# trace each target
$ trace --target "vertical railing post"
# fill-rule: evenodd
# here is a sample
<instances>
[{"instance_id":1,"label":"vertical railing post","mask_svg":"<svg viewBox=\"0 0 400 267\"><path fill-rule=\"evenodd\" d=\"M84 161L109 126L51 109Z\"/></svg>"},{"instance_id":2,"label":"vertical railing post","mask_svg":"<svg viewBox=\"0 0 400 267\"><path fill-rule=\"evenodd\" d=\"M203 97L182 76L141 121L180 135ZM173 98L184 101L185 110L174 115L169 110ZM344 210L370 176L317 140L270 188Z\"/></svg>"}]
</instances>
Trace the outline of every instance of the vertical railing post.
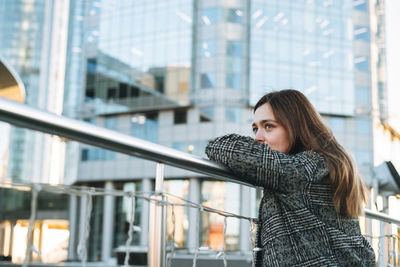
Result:
<instances>
[{"instance_id":1,"label":"vertical railing post","mask_svg":"<svg viewBox=\"0 0 400 267\"><path fill-rule=\"evenodd\" d=\"M107 263L112 260L112 248L113 250L112 242L113 238L114 220L114 216L112 215L114 210L114 197L111 195L104 196L103 219L103 230L102 247L102 251L101 260ZM114 190L114 184L110 181L106 181L105 186L105 190L109 192Z\"/></svg>"},{"instance_id":2,"label":"vertical railing post","mask_svg":"<svg viewBox=\"0 0 400 267\"><path fill-rule=\"evenodd\" d=\"M72 261L76 260L76 252L75 254L76 241L77 215L76 217L77 201L77 197L74 193L69 196L69 233L70 231L69 237L68 256L68 260Z\"/></svg>"},{"instance_id":3,"label":"vertical railing post","mask_svg":"<svg viewBox=\"0 0 400 267\"><path fill-rule=\"evenodd\" d=\"M142 208L140 225L141 229L140 236L140 246L143 247L147 247L148 245L148 236L149 230L148 232L149 222L149 202L147 201L142 201ZM141 191L146 193L145 196L148 197L150 196L150 192L152 191L152 184L151 179L147 178L146 178L142 180L142 184Z\"/></svg>"},{"instance_id":4,"label":"vertical railing post","mask_svg":"<svg viewBox=\"0 0 400 267\"><path fill-rule=\"evenodd\" d=\"M156 195L151 198L155 200L150 202L150 207L149 232L148 245L148 266L153 267L165 267L165 235L166 229L165 212L164 204L156 203L164 198L159 194L163 191L164 169L164 164L160 163L157 163L157 168L155 186Z\"/></svg>"},{"instance_id":5,"label":"vertical railing post","mask_svg":"<svg viewBox=\"0 0 400 267\"><path fill-rule=\"evenodd\" d=\"M392 243L393 247L392 249L393 253L392 251L393 255L393 266L397 266L397 261L396 256L397 258L396 242L396 236L393 236L392 234L393 241L393 245Z\"/></svg>"},{"instance_id":6,"label":"vertical railing post","mask_svg":"<svg viewBox=\"0 0 400 267\"><path fill-rule=\"evenodd\" d=\"M190 209L189 210L189 221L187 242L187 246L188 248L191 253L195 253L197 250L199 246L199 238L200 234L197 230L201 214L199 213L198 209L192 208ZM200 184L199 179L195 178L190 178L189 185L189 199L192 203L196 203L196 204L200 203Z\"/></svg>"},{"instance_id":7,"label":"vertical railing post","mask_svg":"<svg viewBox=\"0 0 400 267\"><path fill-rule=\"evenodd\" d=\"M384 227L384 223L385 222L381 221L379 223L379 232L378 257L378 262L377 266L380 267L384 267L385 265L385 260L384 249L385 251L384 244L384 234L385 236Z\"/></svg>"}]
</instances>

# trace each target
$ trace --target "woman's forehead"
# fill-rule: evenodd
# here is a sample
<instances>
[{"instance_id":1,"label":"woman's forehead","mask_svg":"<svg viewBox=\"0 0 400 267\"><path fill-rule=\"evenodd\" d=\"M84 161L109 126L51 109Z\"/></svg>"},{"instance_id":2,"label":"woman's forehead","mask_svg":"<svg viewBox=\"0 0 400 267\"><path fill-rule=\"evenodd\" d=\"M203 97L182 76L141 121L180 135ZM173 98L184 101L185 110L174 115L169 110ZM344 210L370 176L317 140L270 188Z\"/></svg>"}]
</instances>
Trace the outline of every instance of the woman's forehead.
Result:
<instances>
[{"instance_id":1,"label":"woman's forehead","mask_svg":"<svg viewBox=\"0 0 400 267\"><path fill-rule=\"evenodd\" d=\"M262 105L256 109L253 115L253 122L256 123L267 120L270 121L276 121L276 119L272 110L271 106L267 103Z\"/></svg>"}]
</instances>

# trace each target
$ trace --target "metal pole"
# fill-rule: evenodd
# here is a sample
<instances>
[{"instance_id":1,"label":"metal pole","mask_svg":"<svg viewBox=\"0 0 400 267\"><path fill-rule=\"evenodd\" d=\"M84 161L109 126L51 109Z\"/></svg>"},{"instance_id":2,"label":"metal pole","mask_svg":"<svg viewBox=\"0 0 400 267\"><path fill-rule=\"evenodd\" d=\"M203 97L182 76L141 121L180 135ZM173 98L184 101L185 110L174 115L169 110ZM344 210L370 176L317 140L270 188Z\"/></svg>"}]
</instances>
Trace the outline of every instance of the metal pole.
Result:
<instances>
[{"instance_id":1,"label":"metal pole","mask_svg":"<svg viewBox=\"0 0 400 267\"><path fill-rule=\"evenodd\" d=\"M149 234L148 243L148 266L153 267L165 267L165 217L164 206L154 201L153 200L150 204ZM157 163L156 179L155 186L155 190L157 193L161 193L163 189L164 171L164 164L160 163ZM153 195L152 199L157 200L163 200L161 195L158 194L154 196Z\"/></svg>"},{"instance_id":2,"label":"metal pole","mask_svg":"<svg viewBox=\"0 0 400 267\"><path fill-rule=\"evenodd\" d=\"M77 218L76 214L77 206L77 199L76 195L72 194L71 194L69 198L69 229L70 233L69 238L68 255L68 260L72 261L76 259L75 246L76 248L76 228Z\"/></svg>"},{"instance_id":3,"label":"metal pole","mask_svg":"<svg viewBox=\"0 0 400 267\"><path fill-rule=\"evenodd\" d=\"M240 250L243 254L251 250L251 234L249 230L250 229L250 225L249 221L245 220L240 220L240 225L239 246ZM251 191L249 187L246 187L241 185L240 188L240 214L243 216L251 217L250 207L249 206L251 202Z\"/></svg>"},{"instance_id":4,"label":"metal pole","mask_svg":"<svg viewBox=\"0 0 400 267\"><path fill-rule=\"evenodd\" d=\"M104 198L103 217L103 232L102 247L102 251L101 260L106 263L110 262L112 259L112 253L113 245L112 247L114 224L114 218L113 214L114 208L114 197L110 195L106 195ZM105 184L105 189L111 192L114 188L112 181L107 181Z\"/></svg>"},{"instance_id":5,"label":"metal pole","mask_svg":"<svg viewBox=\"0 0 400 267\"><path fill-rule=\"evenodd\" d=\"M379 232L378 257L378 262L377 266L380 267L384 267L385 265L384 245L384 222L380 221L379 224Z\"/></svg>"},{"instance_id":6,"label":"metal pole","mask_svg":"<svg viewBox=\"0 0 400 267\"><path fill-rule=\"evenodd\" d=\"M189 250L191 253L196 251L199 245L199 238L200 234L197 230L197 226L199 222L200 219L198 210L193 208L189 208L189 223L187 237L187 246ZM195 178L190 178L189 185L189 200L194 203L200 203L200 184L199 179Z\"/></svg>"},{"instance_id":7,"label":"metal pole","mask_svg":"<svg viewBox=\"0 0 400 267\"><path fill-rule=\"evenodd\" d=\"M149 228L148 230L149 224L149 202L147 201L142 201L142 208L140 225L141 229L140 236L140 246L143 247L147 247L148 245L148 238ZM152 179L146 178L142 180L142 186L141 191L149 194L144 195L149 198L150 194L150 193L147 193L153 191L152 190L152 184L151 180Z\"/></svg>"}]
</instances>

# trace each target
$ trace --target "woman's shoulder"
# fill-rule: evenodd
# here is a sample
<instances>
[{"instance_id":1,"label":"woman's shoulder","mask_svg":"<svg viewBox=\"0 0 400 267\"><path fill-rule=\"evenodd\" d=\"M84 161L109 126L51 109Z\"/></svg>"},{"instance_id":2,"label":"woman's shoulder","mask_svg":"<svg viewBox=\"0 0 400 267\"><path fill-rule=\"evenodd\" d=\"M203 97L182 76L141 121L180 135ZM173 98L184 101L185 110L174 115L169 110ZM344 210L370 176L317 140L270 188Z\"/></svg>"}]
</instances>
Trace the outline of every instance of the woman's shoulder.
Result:
<instances>
[{"instance_id":1,"label":"woman's shoulder","mask_svg":"<svg viewBox=\"0 0 400 267\"><path fill-rule=\"evenodd\" d=\"M325 158L319 153L314 151L307 150L298 153L284 156L280 159L283 161L287 160L291 162L296 172L303 172L299 174L306 177L310 181L314 180L319 180L323 178L328 175L329 171ZM294 171L292 170L286 170L289 171Z\"/></svg>"}]
</instances>

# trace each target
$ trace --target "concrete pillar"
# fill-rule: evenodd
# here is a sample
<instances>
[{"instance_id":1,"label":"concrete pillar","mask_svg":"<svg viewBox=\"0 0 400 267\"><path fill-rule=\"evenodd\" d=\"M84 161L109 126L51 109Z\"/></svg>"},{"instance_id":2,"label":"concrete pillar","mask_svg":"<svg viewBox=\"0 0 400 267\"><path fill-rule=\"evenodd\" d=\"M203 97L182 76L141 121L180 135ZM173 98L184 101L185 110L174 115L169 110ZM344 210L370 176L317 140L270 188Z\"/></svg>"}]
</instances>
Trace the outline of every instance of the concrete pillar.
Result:
<instances>
[{"instance_id":1,"label":"concrete pillar","mask_svg":"<svg viewBox=\"0 0 400 267\"><path fill-rule=\"evenodd\" d=\"M140 221L141 232L140 235L140 246L145 247L147 247L148 243L149 217L149 202L143 199L142 204L142 209ZM144 192L151 192L152 190L152 184L151 179L147 178L142 180L142 186L141 191ZM149 195L146 195L146 197L150 197L150 193Z\"/></svg>"},{"instance_id":2,"label":"concrete pillar","mask_svg":"<svg viewBox=\"0 0 400 267\"><path fill-rule=\"evenodd\" d=\"M76 195L71 194L69 198L69 238L68 255L68 259L72 261L77 259L76 258L76 249L75 251L76 245L76 241L77 215L76 217L77 211L77 199Z\"/></svg>"},{"instance_id":3,"label":"concrete pillar","mask_svg":"<svg viewBox=\"0 0 400 267\"><path fill-rule=\"evenodd\" d=\"M101 258L103 262L109 262L112 257L113 242L114 230L114 213L113 215L115 201L115 197L109 195L104 197L103 218L102 249L102 253ZM113 183L110 181L105 182L105 190L110 191L114 189Z\"/></svg>"},{"instance_id":4,"label":"concrete pillar","mask_svg":"<svg viewBox=\"0 0 400 267\"><path fill-rule=\"evenodd\" d=\"M189 251L193 252L199 245L199 240L200 234L197 230L197 226L199 222L199 214L198 209L193 208L189 208L189 227L187 235L187 246L189 250ZM189 200L192 202L196 203L200 203L200 183L198 179L196 178L191 178L189 182ZM200 227L199 232L201 229Z\"/></svg>"},{"instance_id":5,"label":"concrete pillar","mask_svg":"<svg viewBox=\"0 0 400 267\"><path fill-rule=\"evenodd\" d=\"M249 221L245 220L240 220L240 228L239 243L239 247L241 252L249 252L251 249L251 240L250 225ZM246 186L240 185L240 210L239 214L243 216L250 217L251 215L251 188L250 188Z\"/></svg>"}]
</instances>

